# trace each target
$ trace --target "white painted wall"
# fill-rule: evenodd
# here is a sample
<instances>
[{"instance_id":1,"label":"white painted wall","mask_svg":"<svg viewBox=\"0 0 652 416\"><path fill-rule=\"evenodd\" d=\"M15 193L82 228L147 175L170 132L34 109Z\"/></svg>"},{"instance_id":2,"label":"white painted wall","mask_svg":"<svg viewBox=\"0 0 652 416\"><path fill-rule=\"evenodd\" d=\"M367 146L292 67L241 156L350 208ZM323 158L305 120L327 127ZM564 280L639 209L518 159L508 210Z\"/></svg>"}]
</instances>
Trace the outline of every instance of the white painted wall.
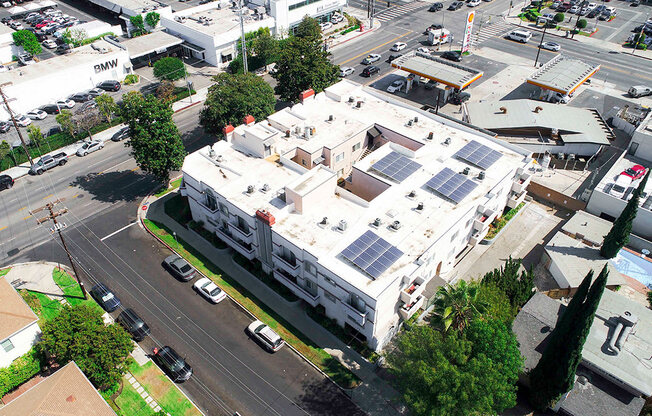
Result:
<instances>
[{"instance_id":1,"label":"white painted wall","mask_svg":"<svg viewBox=\"0 0 652 416\"><path fill-rule=\"evenodd\" d=\"M8 367L15 359L27 353L38 339L41 333L41 330L37 322L34 322L9 338L15 348L7 352L0 346L0 368Z\"/></svg>"},{"instance_id":2,"label":"white painted wall","mask_svg":"<svg viewBox=\"0 0 652 416\"><path fill-rule=\"evenodd\" d=\"M627 201L617 198L598 190L594 190L592 193L586 208L586 211L594 215L599 216L604 213L613 217L617 218L620 214L626 205ZM632 233L640 236L648 240L652 240L652 211L639 207L636 217L632 226Z\"/></svg>"},{"instance_id":3,"label":"white painted wall","mask_svg":"<svg viewBox=\"0 0 652 416\"><path fill-rule=\"evenodd\" d=\"M652 117L649 114L646 127L639 127L633 134L629 147L630 153L639 158L652 162Z\"/></svg>"}]
</instances>

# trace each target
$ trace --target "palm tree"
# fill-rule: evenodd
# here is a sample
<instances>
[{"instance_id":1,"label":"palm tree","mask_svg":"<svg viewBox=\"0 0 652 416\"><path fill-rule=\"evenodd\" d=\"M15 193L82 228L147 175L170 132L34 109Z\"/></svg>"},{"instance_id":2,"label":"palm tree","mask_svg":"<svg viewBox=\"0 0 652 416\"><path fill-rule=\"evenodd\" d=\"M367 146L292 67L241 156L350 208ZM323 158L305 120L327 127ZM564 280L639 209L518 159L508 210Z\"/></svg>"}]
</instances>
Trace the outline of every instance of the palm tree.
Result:
<instances>
[{"instance_id":1,"label":"palm tree","mask_svg":"<svg viewBox=\"0 0 652 416\"><path fill-rule=\"evenodd\" d=\"M455 286L449 285L443 286L439 288L436 294L436 299L434 303L434 312L431 321L435 327L444 332L448 331L451 327L456 330L462 331L470 324L471 320L475 315L483 313L487 309L487 305L478 300L479 286L476 282L466 283L468 282L461 280Z\"/></svg>"}]
</instances>

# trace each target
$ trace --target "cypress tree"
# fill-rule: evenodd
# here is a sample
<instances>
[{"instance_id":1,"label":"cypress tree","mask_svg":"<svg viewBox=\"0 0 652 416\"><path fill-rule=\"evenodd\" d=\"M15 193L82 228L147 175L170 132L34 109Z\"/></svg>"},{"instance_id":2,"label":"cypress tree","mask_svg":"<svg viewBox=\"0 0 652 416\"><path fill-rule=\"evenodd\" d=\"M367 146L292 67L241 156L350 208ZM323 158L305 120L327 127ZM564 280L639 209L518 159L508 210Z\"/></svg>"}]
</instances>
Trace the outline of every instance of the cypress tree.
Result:
<instances>
[{"instance_id":1,"label":"cypress tree","mask_svg":"<svg viewBox=\"0 0 652 416\"><path fill-rule=\"evenodd\" d=\"M592 285L593 271L589 271L557 323L537 365L530 373L530 402L535 409L542 411L557 401L561 395L571 390L574 384L574 379L577 367L580 363L582 350L590 329L606 283L608 274L606 263L600 274Z\"/></svg>"},{"instance_id":2,"label":"cypress tree","mask_svg":"<svg viewBox=\"0 0 652 416\"><path fill-rule=\"evenodd\" d=\"M600 252L602 256L608 259L615 257L621 248L625 246L629 241L629 236L631 232L633 220L636 216L641 194L644 190L650 173L649 169L645 176L639 185L634 191L632 197L627 204L613 225L610 231L604 239Z\"/></svg>"}]
</instances>

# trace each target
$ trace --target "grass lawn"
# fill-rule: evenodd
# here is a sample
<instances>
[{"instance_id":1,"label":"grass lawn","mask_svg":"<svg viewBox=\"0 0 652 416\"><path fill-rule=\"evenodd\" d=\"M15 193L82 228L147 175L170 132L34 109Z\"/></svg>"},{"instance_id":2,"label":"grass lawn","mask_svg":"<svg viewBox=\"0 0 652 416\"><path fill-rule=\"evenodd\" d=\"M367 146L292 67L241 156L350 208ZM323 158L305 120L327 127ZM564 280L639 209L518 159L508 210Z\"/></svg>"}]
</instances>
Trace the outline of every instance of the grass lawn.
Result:
<instances>
[{"instance_id":1,"label":"grass lawn","mask_svg":"<svg viewBox=\"0 0 652 416\"><path fill-rule=\"evenodd\" d=\"M86 304L101 311L102 315L104 313L103 309L88 295L88 299L83 299L83 294L81 288L74 278L64 271L57 268L53 269L53 280L62 290L67 301L73 306L81 304Z\"/></svg>"},{"instance_id":2,"label":"grass lawn","mask_svg":"<svg viewBox=\"0 0 652 416\"><path fill-rule=\"evenodd\" d=\"M159 197L163 196L172 191L180 187L181 181L182 183L182 178L177 178L179 179L174 180L170 183L170 187L159 190L159 192L155 194L155 196Z\"/></svg>"},{"instance_id":3,"label":"grass lawn","mask_svg":"<svg viewBox=\"0 0 652 416\"><path fill-rule=\"evenodd\" d=\"M9 272L11 268L8 268L0 270L0 277L5 275Z\"/></svg>"},{"instance_id":4,"label":"grass lawn","mask_svg":"<svg viewBox=\"0 0 652 416\"><path fill-rule=\"evenodd\" d=\"M47 321L57 316L60 310L63 306L58 300L54 300L41 293L25 290L20 290L19 292L25 301L40 319Z\"/></svg>"},{"instance_id":5,"label":"grass lawn","mask_svg":"<svg viewBox=\"0 0 652 416\"><path fill-rule=\"evenodd\" d=\"M146 402L128 382L123 378L123 389L120 395L115 399L115 403L119 408L117 411L118 415L123 416L150 416L156 414L153 410Z\"/></svg>"},{"instance_id":6,"label":"grass lawn","mask_svg":"<svg viewBox=\"0 0 652 416\"><path fill-rule=\"evenodd\" d=\"M342 387L349 388L357 386L360 382L359 378L329 354L315 344L307 337L278 315L272 309L252 295L249 291L223 272L200 253L182 239L177 237L178 245L174 238L166 227L151 220L145 219L144 222L146 227L173 248L196 268L210 278L231 296L259 319L271 327L288 343L316 365Z\"/></svg>"}]
</instances>

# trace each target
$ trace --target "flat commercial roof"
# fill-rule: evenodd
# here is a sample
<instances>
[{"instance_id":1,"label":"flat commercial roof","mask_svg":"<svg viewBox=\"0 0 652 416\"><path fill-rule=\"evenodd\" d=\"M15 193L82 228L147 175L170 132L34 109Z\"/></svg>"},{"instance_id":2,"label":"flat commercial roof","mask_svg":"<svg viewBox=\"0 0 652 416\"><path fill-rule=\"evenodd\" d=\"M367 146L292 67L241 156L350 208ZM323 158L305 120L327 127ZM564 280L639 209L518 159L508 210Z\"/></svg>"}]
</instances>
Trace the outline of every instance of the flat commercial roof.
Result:
<instances>
[{"instance_id":1,"label":"flat commercial roof","mask_svg":"<svg viewBox=\"0 0 652 416\"><path fill-rule=\"evenodd\" d=\"M613 133L596 109L588 109L572 107L524 99L467 104L470 123L487 130L496 131L507 133L511 130L534 129L557 129L561 140L567 143L592 143L604 145L609 145L614 138Z\"/></svg>"},{"instance_id":2,"label":"flat commercial roof","mask_svg":"<svg viewBox=\"0 0 652 416\"><path fill-rule=\"evenodd\" d=\"M124 12L124 9L139 12L148 9L154 10L165 5L153 0L89 0L93 3L101 7L119 14Z\"/></svg>"},{"instance_id":3,"label":"flat commercial roof","mask_svg":"<svg viewBox=\"0 0 652 416\"><path fill-rule=\"evenodd\" d=\"M426 54L417 52L399 58L393 61L391 65L398 69L436 81L455 88L461 90L465 88L478 79L483 76L483 72L478 70L467 67L439 58Z\"/></svg>"},{"instance_id":4,"label":"flat commercial roof","mask_svg":"<svg viewBox=\"0 0 652 416\"><path fill-rule=\"evenodd\" d=\"M531 76L525 82L550 90L555 91L567 95L573 92L600 69L600 64L591 64L578 59L566 56L560 54L546 63Z\"/></svg>"},{"instance_id":5,"label":"flat commercial roof","mask_svg":"<svg viewBox=\"0 0 652 416\"><path fill-rule=\"evenodd\" d=\"M164 52L170 47L181 44L184 40L163 31L156 31L149 34L122 41L121 45L127 48L130 58L133 59L155 52L159 53Z\"/></svg>"}]
</instances>

